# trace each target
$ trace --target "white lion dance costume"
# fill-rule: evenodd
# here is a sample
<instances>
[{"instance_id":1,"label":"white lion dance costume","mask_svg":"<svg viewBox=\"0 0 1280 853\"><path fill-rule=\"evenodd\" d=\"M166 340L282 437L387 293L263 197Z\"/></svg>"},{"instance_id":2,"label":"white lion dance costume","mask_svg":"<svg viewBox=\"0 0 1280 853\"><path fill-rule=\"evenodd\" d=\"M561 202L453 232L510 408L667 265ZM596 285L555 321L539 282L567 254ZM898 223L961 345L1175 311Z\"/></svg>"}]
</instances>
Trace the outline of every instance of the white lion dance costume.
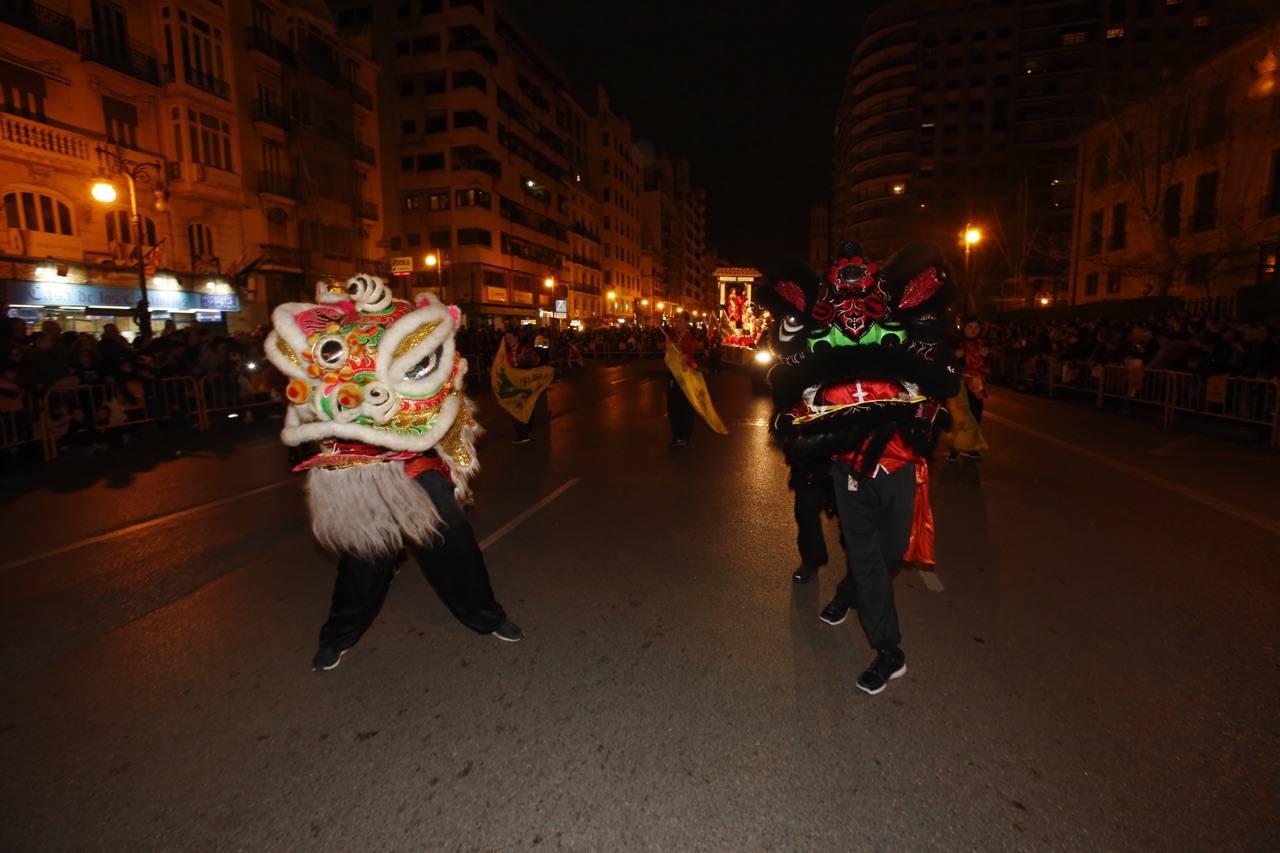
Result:
<instances>
[{"instance_id":1,"label":"white lion dance costume","mask_svg":"<svg viewBox=\"0 0 1280 853\"><path fill-rule=\"evenodd\" d=\"M462 388L468 364L454 349L458 310L425 295L415 304L394 298L380 278L360 274L342 285L319 286L316 303L286 303L273 311L273 331L264 344L268 358L289 380L286 393L289 403L282 439L290 447L316 443L319 451L294 469L307 472L307 490L313 530L319 542L341 555L331 608L314 662L315 669L332 669L375 620L404 550L412 552L437 593L461 622L476 631L511 640L521 637L493 596L482 554L461 506L470 500L469 480L479 469L473 442L480 432Z\"/></svg>"}]
</instances>

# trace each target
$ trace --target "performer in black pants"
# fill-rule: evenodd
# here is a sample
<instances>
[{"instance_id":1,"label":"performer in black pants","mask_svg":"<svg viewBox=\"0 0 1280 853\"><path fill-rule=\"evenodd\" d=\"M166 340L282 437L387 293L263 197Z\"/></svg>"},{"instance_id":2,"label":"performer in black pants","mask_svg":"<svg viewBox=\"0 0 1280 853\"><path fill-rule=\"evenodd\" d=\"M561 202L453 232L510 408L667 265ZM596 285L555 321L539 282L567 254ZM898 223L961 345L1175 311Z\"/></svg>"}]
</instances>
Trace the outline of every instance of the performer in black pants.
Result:
<instances>
[{"instance_id":1,"label":"performer in black pants","mask_svg":"<svg viewBox=\"0 0 1280 853\"><path fill-rule=\"evenodd\" d=\"M813 471L793 465L788 482L794 493L794 516L797 527L797 546L802 562L792 575L793 582L802 583L815 577L819 569L828 563L828 555L822 523L822 512L831 505L831 482L827 472Z\"/></svg>"},{"instance_id":2,"label":"performer in black pants","mask_svg":"<svg viewBox=\"0 0 1280 853\"><path fill-rule=\"evenodd\" d=\"M482 554L466 515L457 503L450 480L440 470L428 470L415 480L431 499L440 515L439 538L428 544L412 546L408 549L441 599L460 622L479 634L492 634L509 641L520 640L519 629L507 622L505 612L494 596ZM397 552L371 559L345 554L340 558L329 616L322 629L314 668L318 670L336 667L342 655L353 646L373 623L381 609L403 552Z\"/></svg>"}]
</instances>

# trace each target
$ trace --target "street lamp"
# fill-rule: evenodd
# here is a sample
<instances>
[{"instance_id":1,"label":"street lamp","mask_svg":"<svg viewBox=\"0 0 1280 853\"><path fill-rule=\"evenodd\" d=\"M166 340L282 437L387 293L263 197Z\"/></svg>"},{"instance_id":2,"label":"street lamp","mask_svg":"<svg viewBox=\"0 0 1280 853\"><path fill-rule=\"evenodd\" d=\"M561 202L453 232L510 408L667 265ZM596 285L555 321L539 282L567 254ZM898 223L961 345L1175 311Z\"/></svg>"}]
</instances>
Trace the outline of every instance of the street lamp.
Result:
<instances>
[{"instance_id":1,"label":"street lamp","mask_svg":"<svg viewBox=\"0 0 1280 853\"><path fill-rule=\"evenodd\" d=\"M973 246L977 245L983 238L982 230L971 224L967 224L962 234L962 241L964 245L964 264L965 280L964 284L967 294L968 309L972 311L975 306L974 294L969 275L971 253Z\"/></svg>"},{"instance_id":2,"label":"street lamp","mask_svg":"<svg viewBox=\"0 0 1280 853\"><path fill-rule=\"evenodd\" d=\"M433 251L424 256L424 263L427 268L431 269L435 269L437 276L437 286L440 291L439 295L442 301L445 299L443 280L443 255L438 251Z\"/></svg>"},{"instance_id":3,"label":"street lamp","mask_svg":"<svg viewBox=\"0 0 1280 853\"><path fill-rule=\"evenodd\" d=\"M161 173L161 165L156 162L141 162L128 159L109 149L98 146L96 150L100 160L108 163L110 171L124 177L128 185L132 223L134 227L138 265L138 279L141 298L138 307L139 335L144 342L152 338L152 330L146 278L143 223L137 204L137 184L149 185L153 179L151 172L158 178ZM91 188L91 196L100 203L109 204L115 202L117 195L116 187L105 175L95 180Z\"/></svg>"}]
</instances>

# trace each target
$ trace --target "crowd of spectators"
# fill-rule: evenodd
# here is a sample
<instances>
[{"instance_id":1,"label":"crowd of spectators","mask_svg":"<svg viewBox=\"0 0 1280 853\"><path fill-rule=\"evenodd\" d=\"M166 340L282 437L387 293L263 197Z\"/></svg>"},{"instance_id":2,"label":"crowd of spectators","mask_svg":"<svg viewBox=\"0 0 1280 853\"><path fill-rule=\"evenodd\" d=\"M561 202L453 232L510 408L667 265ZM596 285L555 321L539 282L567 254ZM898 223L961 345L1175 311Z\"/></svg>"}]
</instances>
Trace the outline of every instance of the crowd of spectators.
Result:
<instances>
[{"instance_id":1,"label":"crowd of spectators","mask_svg":"<svg viewBox=\"0 0 1280 853\"><path fill-rule=\"evenodd\" d=\"M57 439L86 433L97 443L99 429L138 419L146 413L148 388L156 380L185 377L200 381L212 376L245 393L265 390L262 351L263 332L227 336L199 323L180 330L169 320L159 334L146 341L129 341L114 323L105 324L100 335L64 330L55 320L46 320L33 330L21 318L8 318L0 328L0 415L6 416L7 439L32 438L37 408L48 399L48 420Z\"/></svg>"},{"instance_id":2,"label":"crowd of spectators","mask_svg":"<svg viewBox=\"0 0 1280 853\"><path fill-rule=\"evenodd\" d=\"M1276 328L1267 323L1193 316L1173 311L1165 315L1133 321L1094 319L1060 319L1038 322L998 321L985 324L982 333L990 350L995 373L1016 381L1025 371L1025 367L1038 359L1048 359L1086 369L1114 365L1183 372L1205 377L1222 375L1273 380L1280 376L1280 349Z\"/></svg>"}]
</instances>

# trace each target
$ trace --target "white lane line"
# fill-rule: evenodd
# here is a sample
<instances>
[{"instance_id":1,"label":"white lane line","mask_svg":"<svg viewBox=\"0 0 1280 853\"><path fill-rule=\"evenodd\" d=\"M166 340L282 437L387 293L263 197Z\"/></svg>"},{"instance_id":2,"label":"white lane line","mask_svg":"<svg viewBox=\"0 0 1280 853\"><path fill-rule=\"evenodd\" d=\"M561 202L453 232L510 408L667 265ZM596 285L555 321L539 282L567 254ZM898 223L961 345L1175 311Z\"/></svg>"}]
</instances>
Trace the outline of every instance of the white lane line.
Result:
<instances>
[{"instance_id":1,"label":"white lane line","mask_svg":"<svg viewBox=\"0 0 1280 853\"><path fill-rule=\"evenodd\" d=\"M993 413L983 415L994 421L1080 455L1161 489L1231 516L1280 537L1280 522L1273 518L1217 498L1186 485L1152 474L1137 467L1020 423L1009 418Z\"/></svg>"},{"instance_id":2,"label":"white lane line","mask_svg":"<svg viewBox=\"0 0 1280 853\"><path fill-rule=\"evenodd\" d=\"M554 491L518 515L480 542L480 547L482 551L486 550L516 528L534 514L551 503L573 486L579 482L581 478L573 478L562 485Z\"/></svg>"},{"instance_id":3,"label":"white lane line","mask_svg":"<svg viewBox=\"0 0 1280 853\"><path fill-rule=\"evenodd\" d=\"M36 562L68 553L78 549L125 536L179 519L202 513L237 500L270 491L292 483L300 482L297 478L289 478L184 509L110 531L53 549L25 557L0 565L0 573Z\"/></svg>"},{"instance_id":4,"label":"white lane line","mask_svg":"<svg viewBox=\"0 0 1280 853\"><path fill-rule=\"evenodd\" d=\"M1154 455L1167 455L1174 451L1178 450L1187 446L1198 440L1199 436L1195 435L1183 435L1150 452Z\"/></svg>"},{"instance_id":5,"label":"white lane line","mask_svg":"<svg viewBox=\"0 0 1280 853\"><path fill-rule=\"evenodd\" d=\"M935 571L925 570L921 569L919 573L926 588L934 592L944 592L945 588Z\"/></svg>"}]
</instances>

